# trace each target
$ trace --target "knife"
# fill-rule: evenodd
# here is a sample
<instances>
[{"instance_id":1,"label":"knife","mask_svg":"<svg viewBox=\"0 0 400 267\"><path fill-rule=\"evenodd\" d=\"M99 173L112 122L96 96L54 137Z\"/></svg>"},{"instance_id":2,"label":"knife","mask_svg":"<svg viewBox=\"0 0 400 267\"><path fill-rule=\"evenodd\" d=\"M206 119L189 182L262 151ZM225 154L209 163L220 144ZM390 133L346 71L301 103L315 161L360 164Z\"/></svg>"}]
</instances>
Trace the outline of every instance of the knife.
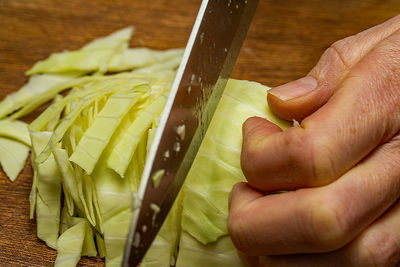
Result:
<instances>
[{"instance_id":1,"label":"knife","mask_svg":"<svg viewBox=\"0 0 400 267\"><path fill-rule=\"evenodd\" d=\"M130 227L124 253L123 266L138 266L162 225L187 175L205 134L236 60L257 6L259 0L203 0L191 33L162 115L146 161L137 197L134 198L132 221Z\"/></svg>"}]
</instances>

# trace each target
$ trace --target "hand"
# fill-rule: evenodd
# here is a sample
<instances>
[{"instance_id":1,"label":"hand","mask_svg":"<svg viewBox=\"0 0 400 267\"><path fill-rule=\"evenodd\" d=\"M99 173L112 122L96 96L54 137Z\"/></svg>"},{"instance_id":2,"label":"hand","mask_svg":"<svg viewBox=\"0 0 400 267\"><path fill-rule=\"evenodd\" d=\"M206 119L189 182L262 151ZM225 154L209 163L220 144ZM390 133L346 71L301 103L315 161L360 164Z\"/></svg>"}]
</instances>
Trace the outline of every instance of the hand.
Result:
<instances>
[{"instance_id":1,"label":"hand","mask_svg":"<svg viewBox=\"0 0 400 267\"><path fill-rule=\"evenodd\" d=\"M285 119L301 121L301 125L284 131L264 119L255 117L247 120L243 126L242 168L249 183L239 183L233 188L230 198L230 212L228 226L233 242L251 266L387 266L400 264L400 140L400 17L398 16L382 24L334 43L323 55L318 63L307 76L270 90L268 96L269 105L274 112ZM270 193L279 190L292 190L286 193L274 194Z\"/></svg>"}]
</instances>

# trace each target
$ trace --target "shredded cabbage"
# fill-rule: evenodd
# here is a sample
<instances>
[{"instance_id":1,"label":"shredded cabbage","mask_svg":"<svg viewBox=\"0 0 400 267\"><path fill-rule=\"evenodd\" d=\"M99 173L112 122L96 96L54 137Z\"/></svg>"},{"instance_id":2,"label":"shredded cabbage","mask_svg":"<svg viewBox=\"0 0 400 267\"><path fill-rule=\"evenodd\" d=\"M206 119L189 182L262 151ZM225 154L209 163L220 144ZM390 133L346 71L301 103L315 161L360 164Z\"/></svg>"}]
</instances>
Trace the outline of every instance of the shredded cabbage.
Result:
<instances>
[{"instance_id":1,"label":"shredded cabbage","mask_svg":"<svg viewBox=\"0 0 400 267\"><path fill-rule=\"evenodd\" d=\"M77 264L81 256L99 256L105 258L107 266L120 266L133 210L138 207L131 205L139 186L142 173L150 146L182 55L183 49L160 51L143 48L127 48L133 28L126 28L108 36L97 39L78 50L52 54L49 58L37 63L26 73L32 76L26 85L0 102L0 118L11 117L0 121L0 162L9 177L13 180L22 169L31 143L33 152L31 160L34 172L30 200L30 218L36 213L37 234L48 246L57 250L56 266L73 266ZM258 83L246 81L229 80L224 93L185 183L153 244L140 265L144 267L161 266L243 266L228 235L226 223L228 214L228 195L234 183L245 180L240 167L241 137L241 125L249 116L262 116L286 129L290 124L275 117L268 108L265 93L268 88ZM25 115L52 98L54 102L29 125L29 139L26 124L11 119ZM160 182L160 177L154 177L154 184ZM67 89L71 90L62 96L58 94ZM106 72L127 71L112 74ZM143 234L147 231L146 227L141 230Z\"/></svg>"},{"instance_id":2,"label":"shredded cabbage","mask_svg":"<svg viewBox=\"0 0 400 267\"><path fill-rule=\"evenodd\" d=\"M11 181L15 181L18 175L22 170L25 164L29 151L29 146L17 141L8 138L0 137L0 163L5 173Z\"/></svg>"},{"instance_id":3,"label":"shredded cabbage","mask_svg":"<svg viewBox=\"0 0 400 267\"><path fill-rule=\"evenodd\" d=\"M29 75L40 73L52 73L75 72L79 71L84 72L100 71L102 73L107 72L107 66L112 57L125 50L128 46L133 30L132 26L118 31L106 37L97 39L86 45L79 50L62 52L53 54L47 59L37 63L26 73Z\"/></svg>"},{"instance_id":4,"label":"shredded cabbage","mask_svg":"<svg viewBox=\"0 0 400 267\"><path fill-rule=\"evenodd\" d=\"M34 109L44 103L51 99L54 95L63 89L63 85L68 81L72 80L76 75L66 74L61 74L56 75L50 74L44 74L42 75L35 75L30 78L27 84L26 84L18 91L7 95L5 99L0 103L0 119L15 112L17 113L12 115L13 118L17 118L27 114ZM55 91L55 93L48 95L50 91Z\"/></svg>"}]
</instances>

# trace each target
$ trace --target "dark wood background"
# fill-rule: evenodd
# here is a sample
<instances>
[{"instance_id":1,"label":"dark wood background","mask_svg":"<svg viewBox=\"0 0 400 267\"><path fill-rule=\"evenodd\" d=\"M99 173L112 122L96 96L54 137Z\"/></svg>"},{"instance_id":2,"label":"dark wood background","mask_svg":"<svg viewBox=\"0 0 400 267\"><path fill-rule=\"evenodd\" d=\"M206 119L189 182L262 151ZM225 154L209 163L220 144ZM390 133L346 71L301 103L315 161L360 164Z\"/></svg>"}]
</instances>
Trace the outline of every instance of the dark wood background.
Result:
<instances>
[{"instance_id":1,"label":"dark wood background","mask_svg":"<svg viewBox=\"0 0 400 267\"><path fill-rule=\"evenodd\" d=\"M8 93L15 91L27 81L24 72L37 61L47 57L50 53L70 49L76 49L97 37L103 36L128 25L135 25L136 31L131 46L144 46L157 49L184 47L199 7L200 0L99 0L95 1L67 0L0 0L0 101ZM237 63L232 74L233 78L255 80L270 86L275 86L300 77L306 74L318 60L325 49L334 41L368 28L398 14L400 10L400 1L394 0L289 0L283 1L261 0L258 9ZM32 170L28 164L16 182L11 184L0 169L0 266L53 266L56 253L36 238L35 221L29 220L29 206L28 197L31 185ZM81 259L80 266L103 266L101 259ZM30 121L39 113L35 112L24 120Z\"/></svg>"}]
</instances>

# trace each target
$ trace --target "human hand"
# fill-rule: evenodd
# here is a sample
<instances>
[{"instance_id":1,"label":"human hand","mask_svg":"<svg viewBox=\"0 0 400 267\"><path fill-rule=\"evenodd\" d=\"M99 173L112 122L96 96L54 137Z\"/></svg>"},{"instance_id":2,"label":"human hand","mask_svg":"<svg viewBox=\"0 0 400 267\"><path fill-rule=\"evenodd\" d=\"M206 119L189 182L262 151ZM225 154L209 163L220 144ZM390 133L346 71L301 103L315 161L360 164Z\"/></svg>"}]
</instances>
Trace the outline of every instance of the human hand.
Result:
<instances>
[{"instance_id":1,"label":"human hand","mask_svg":"<svg viewBox=\"0 0 400 267\"><path fill-rule=\"evenodd\" d=\"M295 119L301 121L301 126L282 131L278 127L262 118L249 118L243 126L242 169L249 183L238 183L231 192L228 228L234 243L250 266L345 266L396 265L400 263L400 144L400 19L398 16L382 24L334 43L323 55L318 63L306 77L275 88L269 91L268 97L269 105L274 112L285 119ZM267 194L279 190L294 190L279 194Z\"/></svg>"}]
</instances>

